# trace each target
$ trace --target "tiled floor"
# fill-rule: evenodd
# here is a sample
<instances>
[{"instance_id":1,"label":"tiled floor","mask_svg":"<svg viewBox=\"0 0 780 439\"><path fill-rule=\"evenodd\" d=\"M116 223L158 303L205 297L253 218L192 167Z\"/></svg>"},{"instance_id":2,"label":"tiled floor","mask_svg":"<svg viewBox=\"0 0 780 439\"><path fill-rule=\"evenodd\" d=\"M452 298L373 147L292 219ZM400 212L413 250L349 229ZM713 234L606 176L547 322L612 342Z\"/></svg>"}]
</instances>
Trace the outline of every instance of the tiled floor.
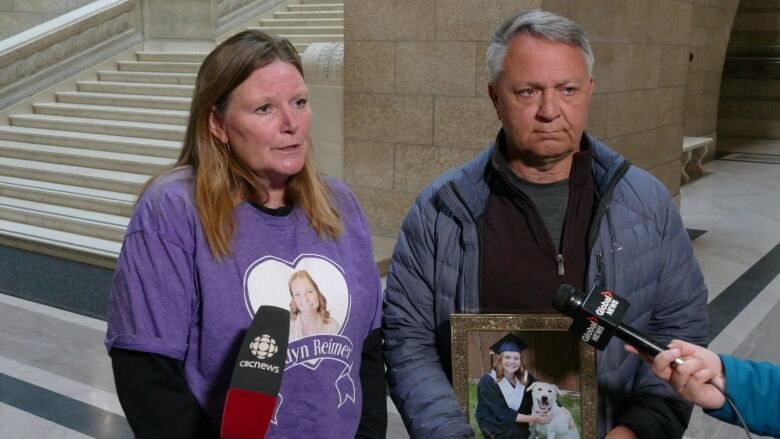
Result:
<instances>
[{"instance_id":1,"label":"tiled floor","mask_svg":"<svg viewBox=\"0 0 780 439\"><path fill-rule=\"evenodd\" d=\"M780 165L734 161L718 160L706 165L707 175L683 187L681 191L682 214L687 228L705 231L693 241L710 290L710 312L721 319L712 324L719 331L710 345L716 351L780 363L779 320L774 317L780 310L780 209ZM0 294L0 438L43 438L132 437L116 398L108 359L101 344L106 322ZM694 439L730 439L744 435L738 429L714 421L696 410L686 437ZM780 141L723 141L729 151L780 155ZM395 408L389 400L390 415L389 438L407 437ZM734 310L732 303L746 297L750 299L746 305Z\"/></svg>"}]
</instances>

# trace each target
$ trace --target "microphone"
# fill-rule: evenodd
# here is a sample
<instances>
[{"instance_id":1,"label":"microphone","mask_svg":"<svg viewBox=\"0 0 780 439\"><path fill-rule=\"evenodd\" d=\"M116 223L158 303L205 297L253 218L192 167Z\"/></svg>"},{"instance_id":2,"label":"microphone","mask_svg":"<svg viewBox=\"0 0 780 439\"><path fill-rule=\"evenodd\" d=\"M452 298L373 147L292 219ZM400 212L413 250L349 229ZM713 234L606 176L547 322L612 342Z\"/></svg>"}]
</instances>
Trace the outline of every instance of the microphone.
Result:
<instances>
[{"instance_id":1,"label":"microphone","mask_svg":"<svg viewBox=\"0 0 780 439\"><path fill-rule=\"evenodd\" d=\"M642 354L653 357L666 350L663 345L650 337L622 322L623 317L630 306L629 302L609 291L586 294L575 287L567 284L562 284L553 297L552 306L563 314L574 319L569 331L578 336L581 340L599 350L604 350L614 334L619 338L635 348ZM672 363L672 367L683 364L683 360L678 358Z\"/></svg>"},{"instance_id":2,"label":"microphone","mask_svg":"<svg viewBox=\"0 0 780 439\"><path fill-rule=\"evenodd\" d=\"M263 438L273 417L284 370L289 335L290 315L288 310L272 306L260 306L244 337L238 353L224 407L220 436L224 439L250 439Z\"/></svg>"}]
</instances>

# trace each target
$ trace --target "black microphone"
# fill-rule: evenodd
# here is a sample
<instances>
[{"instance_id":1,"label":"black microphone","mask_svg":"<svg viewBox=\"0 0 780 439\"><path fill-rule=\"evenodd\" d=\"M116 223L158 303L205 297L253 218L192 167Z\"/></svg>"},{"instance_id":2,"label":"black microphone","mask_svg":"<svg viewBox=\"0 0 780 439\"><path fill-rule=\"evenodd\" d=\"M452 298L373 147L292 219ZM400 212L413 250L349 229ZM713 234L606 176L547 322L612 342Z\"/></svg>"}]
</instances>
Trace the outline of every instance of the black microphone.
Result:
<instances>
[{"instance_id":1,"label":"black microphone","mask_svg":"<svg viewBox=\"0 0 780 439\"><path fill-rule=\"evenodd\" d=\"M567 284L562 284L554 295L552 303L553 307L563 314L572 318L573 322L568 331L573 333L584 342L600 350L604 350L614 334L619 338L635 348L642 354L653 357L666 350L662 344L628 325L622 323L622 319L631 304L625 299L620 297L609 291L586 294L575 287ZM673 362L673 366L683 364L683 360L678 358Z\"/></svg>"},{"instance_id":2,"label":"black microphone","mask_svg":"<svg viewBox=\"0 0 780 439\"><path fill-rule=\"evenodd\" d=\"M274 306L260 306L243 339L234 368L224 408L221 429L221 438L226 439L264 438L273 417L284 370L289 335L290 319L290 311Z\"/></svg>"}]
</instances>

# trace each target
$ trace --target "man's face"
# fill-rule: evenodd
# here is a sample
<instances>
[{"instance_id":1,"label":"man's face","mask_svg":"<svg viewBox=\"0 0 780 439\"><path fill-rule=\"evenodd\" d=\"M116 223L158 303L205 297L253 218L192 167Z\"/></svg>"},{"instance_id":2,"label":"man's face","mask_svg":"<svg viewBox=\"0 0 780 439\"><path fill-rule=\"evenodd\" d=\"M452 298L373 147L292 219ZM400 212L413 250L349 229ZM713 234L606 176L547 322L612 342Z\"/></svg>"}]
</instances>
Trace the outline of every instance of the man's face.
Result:
<instances>
[{"instance_id":1,"label":"man's face","mask_svg":"<svg viewBox=\"0 0 780 439\"><path fill-rule=\"evenodd\" d=\"M489 93L506 135L508 160L513 161L519 160L529 166L542 166L560 161L579 149L580 140L586 123L593 82L588 73L586 64L580 49L566 44L556 43L520 34L510 40L504 62L504 69L497 81L489 83Z\"/></svg>"}]
</instances>

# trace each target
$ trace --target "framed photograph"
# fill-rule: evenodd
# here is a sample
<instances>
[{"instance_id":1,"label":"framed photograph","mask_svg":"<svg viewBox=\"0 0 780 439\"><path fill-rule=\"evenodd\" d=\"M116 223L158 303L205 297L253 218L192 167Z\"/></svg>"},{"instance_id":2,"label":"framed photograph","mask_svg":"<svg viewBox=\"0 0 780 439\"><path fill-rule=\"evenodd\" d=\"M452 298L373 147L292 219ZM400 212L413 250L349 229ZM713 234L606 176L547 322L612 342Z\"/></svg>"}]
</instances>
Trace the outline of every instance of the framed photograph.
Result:
<instances>
[{"instance_id":1,"label":"framed photograph","mask_svg":"<svg viewBox=\"0 0 780 439\"><path fill-rule=\"evenodd\" d=\"M567 332L572 320L564 316L492 314L458 314L452 316L452 365L454 390L477 437L545 437L595 439L597 435L597 391L595 350Z\"/></svg>"}]
</instances>

